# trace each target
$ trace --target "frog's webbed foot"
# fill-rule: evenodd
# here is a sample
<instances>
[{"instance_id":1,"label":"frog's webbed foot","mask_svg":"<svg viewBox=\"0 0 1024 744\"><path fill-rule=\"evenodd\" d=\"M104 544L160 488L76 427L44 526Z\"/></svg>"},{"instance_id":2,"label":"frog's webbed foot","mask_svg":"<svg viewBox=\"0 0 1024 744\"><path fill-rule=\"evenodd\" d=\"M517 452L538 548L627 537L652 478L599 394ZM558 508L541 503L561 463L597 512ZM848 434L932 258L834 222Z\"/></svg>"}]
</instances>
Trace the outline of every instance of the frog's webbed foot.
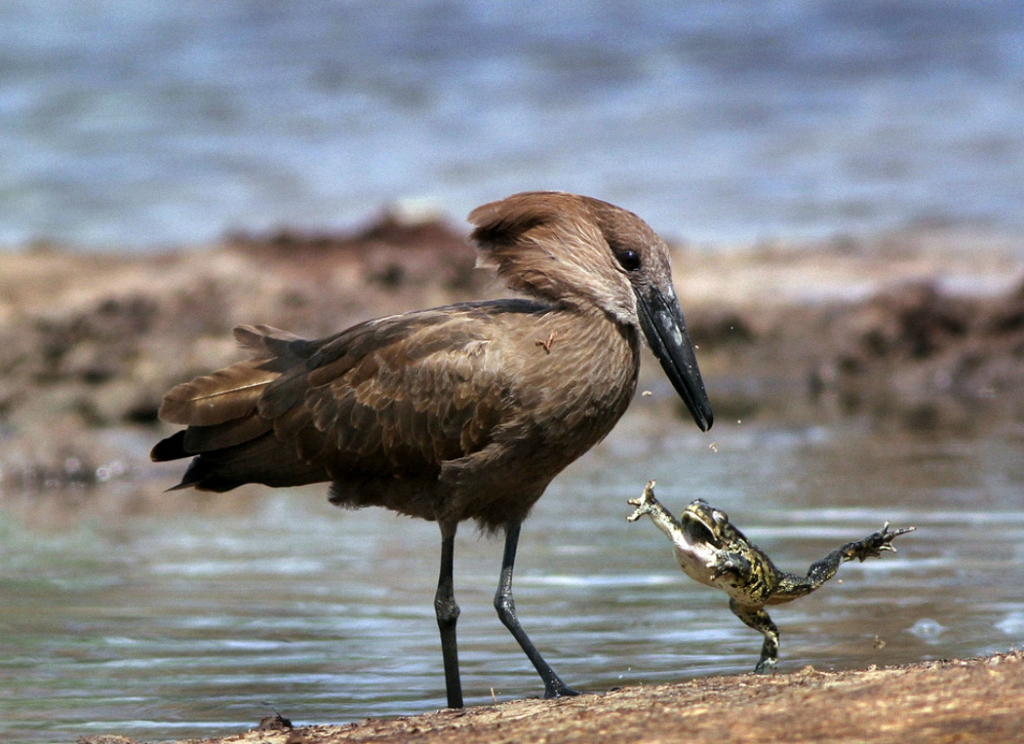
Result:
<instances>
[{"instance_id":1,"label":"frog's webbed foot","mask_svg":"<svg viewBox=\"0 0 1024 744\"><path fill-rule=\"evenodd\" d=\"M883 551L897 552L896 548L891 544L896 537L917 530L912 526L905 528L889 531L889 522L885 522L881 531L876 532L850 546L850 558L858 558L861 562L870 557L880 557Z\"/></svg>"},{"instance_id":2,"label":"frog's webbed foot","mask_svg":"<svg viewBox=\"0 0 1024 744\"><path fill-rule=\"evenodd\" d=\"M627 504L637 507L633 513L626 517L627 521L634 522L644 515L654 513L660 505L654 495L654 487L657 481L651 480L647 484L641 497L627 500Z\"/></svg>"}]
</instances>

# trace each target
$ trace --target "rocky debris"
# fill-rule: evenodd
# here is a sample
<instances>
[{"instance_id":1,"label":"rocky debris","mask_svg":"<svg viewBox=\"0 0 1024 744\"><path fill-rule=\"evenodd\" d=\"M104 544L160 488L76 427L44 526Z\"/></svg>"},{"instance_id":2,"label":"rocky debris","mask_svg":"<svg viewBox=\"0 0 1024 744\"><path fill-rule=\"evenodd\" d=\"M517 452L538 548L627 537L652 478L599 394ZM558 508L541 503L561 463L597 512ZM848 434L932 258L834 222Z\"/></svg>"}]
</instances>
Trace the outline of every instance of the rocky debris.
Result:
<instances>
[{"instance_id":1,"label":"rocky debris","mask_svg":"<svg viewBox=\"0 0 1024 744\"><path fill-rule=\"evenodd\" d=\"M742 412L749 418L759 411L799 410L801 415L830 416L867 415L914 429L970 426L979 411L1017 418L1024 414L1024 283L996 297L959 295L943 291L937 282L912 282L893 285L861 301L747 306L701 305L687 313L691 336L697 346L701 367L716 410Z\"/></svg>"},{"instance_id":2,"label":"rocky debris","mask_svg":"<svg viewBox=\"0 0 1024 744\"><path fill-rule=\"evenodd\" d=\"M159 438L157 412L163 392L178 383L242 358L230 330L240 323L265 323L309 337L323 336L370 318L459 301L508 295L487 271L473 271L474 255L463 234L437 219L409 220L389 214L352 233L281 231L263 237L238 234L210 251L124 256L59 253L0 254L0 440L0 468L19 473L22 483L76 482L61 469L69 457L98 468L123 454L92 445L90 432L120 427L152 428L151 438ZM727 419L796 411L802 416L868 415L893 418L918 429L964 424L985 406L1001 415L1024 416L1024 286L997 295L953 296L934 279L893 286L902 275L935 276L936 268L922 259L890 265L884 256L844 254L791 253L695 257L680 252L678 279L690 329L716 411ZM656 364L644 364L641 383L675 400ZM1006 286L1007 267L1000 265L975 279L975 284ZM837 287L889 287L851 299L837 293ZM12 452L36 452L34 465L11 467ZM831 287L810 293L806 283L827 281ZM946 262L943 271L961 271L962 263ZM754 301L732 299L739 288Z\"/></svg>"},{"instance_id":3,"label":"rocky debris","mask_svg":"<svg viewBox=\"0 0 1024 744\"><path fill-rule=\"evenodd\" d=\"M994 298L957 297L941 293L933 284L910 284L886 292L857 305L833 309L821 327L820 360L808 370L808 390L813 396L835 392L849 409L892 407L904 411L921 426L937 425L945 417L944 409L957 406L975 408L996 400L1009 410L1020 410L1020 390L1024 389L1024 285L1005 296Z\"/></svg>"},{"instance_id":4,"label":"rocky debris","mask_svg":"<svg viewBox=\"0 0 1024 744\"><path fill-rule=\"evenodd\" d=\"M291 720L282 716L278 712L273 715L264 717L257 726L257 730L270 731L285 731L293 728L293 724Z\"/></svg>"},{"instance_id":5,"label":"rocky debris","mask_svg":"<svg viewBox=\"0 0 1024 744\"><path fill-rule=\"evenodd\" d=\"M694 343L706 353L712 353L723 348L740 347L756 343L758 334L745 314L733 308L723 307L702 307L688 316L689 332Z\"/></svg>"},{"instance_id":6,"label":"rocky debris","mask_svg":"<svg viewBox=\"0 0 1024 744\"><path fill-rule=\"evenodd\" d=\"M266 239L232 237L228 248L199 257L192 253L139 259L152 278L121 290L110 267L106 291L83 303L75 286L30 310L13 301L7 314L0 313L0 424L21 430L68 417L87 427L155 424L162 392L178 382L240 358L230 330L240 322L266 323L318 337L370 317L479 296L476 287L491 281L481 272L473 272L474 254L462 236L437 220L408 225L389 215L353 235L278 233ZM48 290L41 281L40 295Z\"/></svg>"},{"instance_id":7,"label":"rocky debris","mask_svg":"<svg viewBox=\"0 0 1024 744\"><path fill-rule=\"evenodd\" d=\"M480 290L487 282L485 275L474 271L476 254L464 235L437 217L409 219L392 210L384 213L378 220L352 233L335 233L281 229L266 235L235 233L228 237L227 243L231 248L270 260L316 264L326 261L348 260L357 263L361 274L368 284L392 292L411 286L435 284L452 291Z\"/></svg>"},{"instance_id":8,"label":"rocky debris","mask_svg":"<svg viewBox=\"0 0 1024 744\"><path fill-rule=\"evenodd\" d=\"M157 255L93 256L55 251L0 255L0 437L1 489L22 489L91 486L104 464L123 458L123 454L94 442L90 432L120 427L159 428L157 413L163 393L175 384L243 358L230 331L240 323L265 323L312 337L323 336L369 318L480 297L493 281L489 273L473 271L475 257L464 236L436 219L410 223L388 215L352 234L305 234L283 231L267 239L232 237L226 246L201 253L183 252ZM81 471L68 472L66 462L83 463Z\"/></svg>"}]
</instances>

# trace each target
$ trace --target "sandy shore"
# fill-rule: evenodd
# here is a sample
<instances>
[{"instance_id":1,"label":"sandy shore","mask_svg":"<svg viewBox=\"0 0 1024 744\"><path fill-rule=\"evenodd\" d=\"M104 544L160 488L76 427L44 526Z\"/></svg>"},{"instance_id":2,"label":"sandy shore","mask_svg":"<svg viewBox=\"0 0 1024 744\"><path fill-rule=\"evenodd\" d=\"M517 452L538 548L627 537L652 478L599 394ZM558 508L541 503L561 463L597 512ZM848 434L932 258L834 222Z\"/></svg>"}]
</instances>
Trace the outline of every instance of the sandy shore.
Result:
<instances>
[{"instance_id":1,"label":"sandy shore","mask_svg":"<svg viewBox=\"0 0 1024 744\"><path fill-rule=\"evenodd\" d=\"M369 720L343 726L292 726L279 718L265 719L261 728L231 736L182 742L178 744L333 744L343 742L380 742L494 744L501 742L809 742L898 744L915 743L1024 742L1024 654L1018 652L981 659L927 662L892 668L822 673L809 667L797 673L768 676L746 675L700 679L680 684L625 688L605 693L551 701L530 700L389 720ZM117 736L95 736L79 739L79 744L132 744L132 740Z\"/></svg>"}]
</instances>

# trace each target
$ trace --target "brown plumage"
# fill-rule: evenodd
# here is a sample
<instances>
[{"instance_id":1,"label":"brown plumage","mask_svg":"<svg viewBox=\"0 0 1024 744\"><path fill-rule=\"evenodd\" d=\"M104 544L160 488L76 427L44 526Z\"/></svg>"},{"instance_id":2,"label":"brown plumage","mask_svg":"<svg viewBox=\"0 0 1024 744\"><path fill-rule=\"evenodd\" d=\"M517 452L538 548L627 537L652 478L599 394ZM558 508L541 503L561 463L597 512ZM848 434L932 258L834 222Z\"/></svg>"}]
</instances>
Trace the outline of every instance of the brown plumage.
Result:
<instances>
[{"instance_id":1,"label":"brown plumage","mask_svg":"<svg viewBox=\"0 0 1024 744\"><path fill-rule=\"evenodd\" d=\"M171 389L165 397L160 418L188 427L153 447L154 461L195 457L178 487L223 492L245 483L286 486L329 481L332 502L357 507L375 505L440 523L442 534L442 569L435 603L442 639L449 707L462 706L455 638L456 606L451 581L454 535L459 522L472 518L485 529L506 531L506 547L495 608L540 672L548 697L573 693L539 655L515 618L510 581L521 522L555 475L609 433L634 395L643 333L702 430L711 426L711 411L672 286L667 247L644 222L631 213L595 199L560 193L523 193L477 208L470 216L482 261L531 299L466 303L368 321L324 339L309 341L267 326L243 326L234 333L252 358Z\"/></svg>"}]
</instances>

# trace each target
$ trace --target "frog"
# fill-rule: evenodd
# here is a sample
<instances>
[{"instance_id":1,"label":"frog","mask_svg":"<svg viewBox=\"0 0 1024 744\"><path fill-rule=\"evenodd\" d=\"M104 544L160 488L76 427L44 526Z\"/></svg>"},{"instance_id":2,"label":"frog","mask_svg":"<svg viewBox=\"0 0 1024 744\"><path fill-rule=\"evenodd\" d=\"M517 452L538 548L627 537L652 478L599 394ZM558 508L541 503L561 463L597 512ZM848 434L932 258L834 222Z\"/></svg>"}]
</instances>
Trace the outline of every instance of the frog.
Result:
<instances>
[{"instance_id":1,"label":"frog","mask_svg":"<svg viewBox=\"0 0 1024 744\"><path fill-rule=\"evenodd\" d=\"M868 558L881 557L883 552L897 552L892 542L896 537L915 531L913 526L890 531L887 521L880 530L860 540L845 544L811 565L805 577L779 570L765 552L751 542L729 519L727 514L702 499L693 500L677 519L655 498L653 480L648 482L640 498L626 501L637 509L625 518L631 523L648 514L657 527L672 541L675 557L684 573L697 582L724 591L729 597L729 608L741 621L764 636L760 657L753 671L759 674L772 673L777 667L780 639L778 629L764 607L789 602L813 592L834 576L842 563L856 559L862 562Z\"/></svg>"}]
</instances>

